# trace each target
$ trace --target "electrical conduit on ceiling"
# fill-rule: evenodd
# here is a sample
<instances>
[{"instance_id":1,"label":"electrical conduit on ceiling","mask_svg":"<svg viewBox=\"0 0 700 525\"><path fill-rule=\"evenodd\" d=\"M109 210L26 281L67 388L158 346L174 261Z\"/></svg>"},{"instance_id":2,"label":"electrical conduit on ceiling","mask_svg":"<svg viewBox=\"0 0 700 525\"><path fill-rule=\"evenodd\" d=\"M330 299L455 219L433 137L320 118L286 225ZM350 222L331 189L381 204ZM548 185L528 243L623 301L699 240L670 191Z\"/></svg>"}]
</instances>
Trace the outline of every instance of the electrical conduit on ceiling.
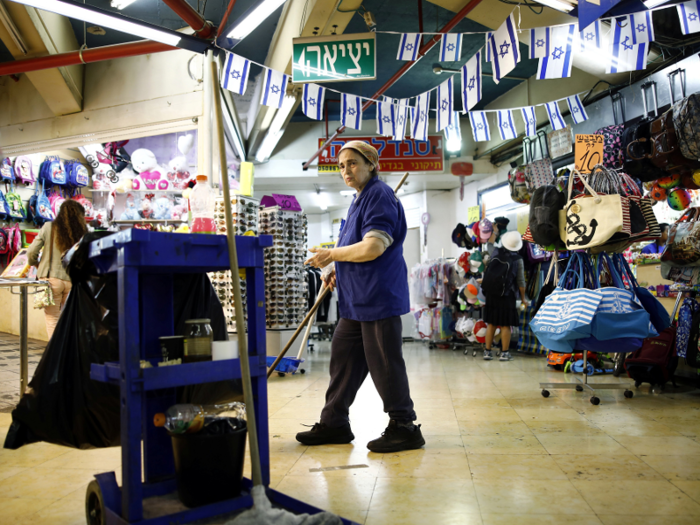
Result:
<instances>
[{"instance_id":1,"label":"electrical conduit on ceiling","mask_svg":"<svg viewBox=\"0 0 700 525\"><path fill-rule=\"evenodd\" d=\"M403 77L409 69L419 61L434 45L440 41L441 35L435 35L424 45L419 49L417 59L414 61L407 62L370 98L376 99ZM467 14L480 4L484 0L472 0L468 4L459 11L438 33L447 33L453 29L459 22L465 18ZM345 127L341 125L334 133L314 155L303 165L302 169L307 171L311 164L330 144L333 140L345 131ZM373 100L367 100L362 108L363 112L374 103Z\"/></svg>"}]
</instances>

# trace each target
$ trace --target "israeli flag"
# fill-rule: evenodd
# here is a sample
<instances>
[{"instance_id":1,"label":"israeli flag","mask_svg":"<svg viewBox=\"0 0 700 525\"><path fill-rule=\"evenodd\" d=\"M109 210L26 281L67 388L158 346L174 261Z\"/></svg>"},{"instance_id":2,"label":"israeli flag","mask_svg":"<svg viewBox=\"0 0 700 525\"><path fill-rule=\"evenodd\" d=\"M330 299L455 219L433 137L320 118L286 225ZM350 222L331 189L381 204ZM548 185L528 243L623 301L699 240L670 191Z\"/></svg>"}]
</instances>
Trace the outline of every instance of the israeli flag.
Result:
<instances>
[{"instance_id":1,"label":"israeli flag","mask_svg":"<svg viewBox=\"0 0 700 525\"><path fill-rule=\"evenodd\" d=\"M325 94L325 88L322 87L315 84L305 84L303 88L302 107L304 114L311 119L319 120L323 120L323 109Z\"/></svg>"},{"instance_id":2,"label":"israeli flag","mask_svg":"<svg viewBox=\"0 0 700 525\"><path fill-rule=\"evenodd\" d=\"M553 102L549 102L545 104L549 118L550 123L554 131L564 129L566 125L560 111L557 100Z\"/></svg>"},{"instance_id":3,"label":"israeli flag","mask_svg":"<svg viewBox=\"0 0 700 525\"><path fill-rule=\"evenodd\" d=\"M395 122L393 140L402 141L405 137L405 131L408 118L407 115L409 107L409 99L392 99L386 96L384 101L393 104L394 108Z\"/></svg>"},{"instance_id":4,"label":"israeli flag","mask_svg":"<svg viewBox=\"0 0 700 525\"><path fill-rule=\"evenodd\" d=\"M461 68L462 86L462 91L463 113L470 110L482 99L482 87L481 64L482 51L480 50Z\"/></svg>"},{"instance_id":5,"label":"israeli flag","mask_svg":"<svg viewBox=\"0 0 700 525\"><path fill-rule=\"evenodd\" d=\"M580 50L582 52L600 51L602 47L601 38L600 20L596 20L596 21L580 32L580 41L581 45Z\"/></svg>"},{"instance_id":6,"label":"israeli flag","mask_svg":"<svg viewBox=\"0 0 700 525\"><path fill-rule=\"evenodd\" d=\"M420 33L402 33L397 58L397 60L412 61L416 60L419 48L421 35Z\"/></svg>"},{"instance_id":7,"label":"israeli flag","mask_svg":"<svg viewBox=\"0 0 700 525\"><path fill-rule=\"evenodd\" d=\"M606 69L606 73L616 73L640 70L646 69L647 58L649 43L645 42L634 44L634 36L632 28L627 17L621 17L614 20L612 24L612 35L610 39L610 59Z\"/></svg>"},{"instance_id":8,"label":"israeli flag","mask_svg":"<svg viewBox=\"0 0 700 525\"><path fill-rule=\"evenodd\" d=\"M446 142L461 142L461 134L459 112L454 112L451 124L445 128L445 136Z\"/></svg>"},{"instance_id":9,"label":"israeli flag","mask_svg":"<svg viewBox=\"0 0 700 525\"><path fill-rule=\"evenodd\" d=\"M575 124L579 124L587 120L588 120L587 114L584 108L578 95L574 95L567 98L566 100L573 120Z\"/></svg>"},{"instance_id":10,"label":"israeli flag","mask_svg":"<svg viewBox=\"0 0 700 525\"><path fill-rule=\"evenodd\" d=\"M422 141L428 140L428 126L429 116L430 94L430 90L417 97L416 103L412 113L412 139Z\"/></svg>"},{"instance_id":11,"label":"israeli flag","mask_svg":"<svg viewBox=\"0 0 700 525\"><path fill-rule=\"evenodd\" d=\"M450 78L438 86L437 91L436 110L437 108L436 131L440 131L452 123L453 113L453 79L451 76Z\"/></svg>"},{"instance_id":12,"label":"israeli flag","mask_svg":"<svg viewBox=\"0 0 700 525\"><path fill-rule=\"evenodd\" d=\"M460 33L447 33L442 36L442 39L440 48L439 61L442 62L452 62L461 60L462 34Z\"/></svg>"},{"instance_id":13,"label":"israeli flag","mask_svg":"<svg viewBox=\"0 0 700 525\"><path fill-rule=\"evenodd\" d=\"M234 53L226 52L226 58L221 76L221 84L223 88L240 95L244 95L247 85L250 67L250 61Z\"/></svg>"},{"instance_id":14,"label":"israeli flag","mask_svg":"<svg viewBox=\"0 0 700 525\"><path fill-rule=\"evenodd\" d=\"M396 106L394 105L392 100L385 97L385 101L377 102L377 134L380 135L393 137L396 133Z\"/></svg>"},{"instance_id":15,"label":"israeli flag","mask_svg":"<svg viewBox=\"0 0 700 525\"><path fill-rule=\"evenodd\" d=\"M552 27L543 27L541 28L536 28L530 29L529 59L543 58L549 55L550 45L550 35Z\"/></svg>"},{"instance_id":16,"label":"israeli flag","mask_svg":"<svg viewBox=\"0 0 700 525\"><path fill-rule=\"evenodd\" d=\"M651 11L647 11L631 14L626 17L632 30L633 40L633 44L649 43L655 40L654 30Z\"/></svg>"},{"instance_id":17,"label":"israeli flag","mask_svg":"<svg viewBox=\"0 0 700 525\"><path fill-rule=\"evenodd\" d=\"M547 56L540 58L536 79L550 79L567 78L571 76L572 66L572 53L576 28L576 24L568 24L570 25L551 27L551 39L550 52Z\"/></svg>"},{"instance_id":18,"label":"israeli flag","mask_svg":"<svg viewBox=\"0 0 700 525\"><path fill-rule=\"evenodd\" d=\"M534 106L522 107L521 111L525 126L525 132L526 136L537 136L537 120Z\"/></svg>"},{"instance_id":19,"label":"israeli flag","mask_svg":"<svg viewBox=\"0 0 700 525\"><path fill-rule=\"evenodd\" d=\"M490 131L486 112L482 111L470 112L470 118L473 135L475 142L485 142L490 141Z\"/></svg>"},{"instance_id":20,"label":"israeli flag","mask_svg":"<svg viewBox=\"0 0 700 525\"><path fill-rule=\"evenodd\" d=\"M693 0L677 5L677 10L680 21L680 24L683 35L687 35L693 33L700 32L700 0Z\"/></svg>"},{"instance_id":21,"label":"israeli flag","mask_svg":"<svg viewBox=\"0 0 700 525\"><path fill-rule=\"evenodd\" d=\"M489 63L492 61L491 50L490 40L493 34L493 32L487 32L485 35L485 46L486 52L485 57L485 61Z\"/></svg>"},{"instance_id":22,"label":"israeli flag","mask_svg":"<svg viewBox=\"0 0 700 525\"><path fill-rule=\"evenodd\" d=\"M362 114L362 109L361 98L358 96L343 94L341 96L341 122L343 126L358 130L361 130Z\"/></svg>"},{"instance_id":23,"label":"israeli flag","mask_svg":"<svg viewBox=\"0 0 700 525\"><path fill-rule=\"evenodd\" d=\"M508 140L515 139L517 135L511 110L499 110L497 116L498 126L500 135L502 140Z\"/></svg>"},{"instance_id":24,"label":"israeli flag","mask_svg":"<svg viewBox=\"0 0 700 525\"><path fill-rule=\"evenodd\" d=\"M262 92L261 103L269 107L281 108L284 97L289 76L280 72L268 68L264 68L264 75Z\"/></svg>"},{"instance_id":25,"label":"israeli flag","mask_svg":"<svg viewBox=\"0 0 700 525\"><path fill-rule=\"evenodd\" d=\"M519 43L517 34L518 30L512 12L501 26L492 36L490 40L491 53L493 66L493 79L495 83L499 83L502 78L515 68L520 61Z\"/></svg>"}]
</instances>

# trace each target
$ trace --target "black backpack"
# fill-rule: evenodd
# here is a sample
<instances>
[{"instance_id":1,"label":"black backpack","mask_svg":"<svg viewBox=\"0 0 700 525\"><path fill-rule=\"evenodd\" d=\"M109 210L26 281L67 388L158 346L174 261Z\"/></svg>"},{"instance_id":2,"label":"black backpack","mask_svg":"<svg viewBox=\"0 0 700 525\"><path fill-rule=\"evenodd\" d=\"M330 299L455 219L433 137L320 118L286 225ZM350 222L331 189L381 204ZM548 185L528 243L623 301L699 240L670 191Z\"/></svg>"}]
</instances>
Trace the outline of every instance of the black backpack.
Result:
<instances>
[{"instance_id":1,"label":"black backpack","mask_svg":"<svg viewBox=\"0 0 700 525\"><path fill-rule=\"evenodd\" d=\"M484 273L482 284L482 289L486 297L505 296L515 290L515 286L517 273L517 266L520 256L505 249L497 249L493 254Z\"/></svg>"},{"instance_id":2,"label":"black backpack","mask_svg":"<svg viewBox=\"0 0 700 525\"><path fill-rule=\"evenodd\" d=\"M532 195L531 199L529 217L529 225L531 234L535 243L541 246L548 246L560 242L559 225L559 211L563 209L566 203L566 195L558 190L556 186L552 185L545 185L537 188Z\"/></svg>"}]
</instances>

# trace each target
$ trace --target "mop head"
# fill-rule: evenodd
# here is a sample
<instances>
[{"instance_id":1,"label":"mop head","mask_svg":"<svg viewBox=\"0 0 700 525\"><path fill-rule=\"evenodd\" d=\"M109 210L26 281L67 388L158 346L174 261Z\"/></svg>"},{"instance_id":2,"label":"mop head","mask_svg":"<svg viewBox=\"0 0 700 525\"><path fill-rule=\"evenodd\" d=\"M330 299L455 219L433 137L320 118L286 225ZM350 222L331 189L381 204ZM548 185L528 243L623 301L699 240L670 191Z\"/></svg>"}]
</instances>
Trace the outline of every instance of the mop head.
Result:
<instances>
[{"instance_id":1,"label":"mop head","mask_svg":"<svg viewBox=\"0 0 700 525\"><path fill-rule=\"evenodd\" d=\"M337 516L328 512L322 512L314 515L304 514L297 515L283 509L277 508L273 508L265 493L265 488L260 485L253 487L251 493L253 498L254 504L253 508L244 512L231 521L226 525L264 525L268 524L281 525L342 525L342 520Z\"/></svg>"}]
</instances>

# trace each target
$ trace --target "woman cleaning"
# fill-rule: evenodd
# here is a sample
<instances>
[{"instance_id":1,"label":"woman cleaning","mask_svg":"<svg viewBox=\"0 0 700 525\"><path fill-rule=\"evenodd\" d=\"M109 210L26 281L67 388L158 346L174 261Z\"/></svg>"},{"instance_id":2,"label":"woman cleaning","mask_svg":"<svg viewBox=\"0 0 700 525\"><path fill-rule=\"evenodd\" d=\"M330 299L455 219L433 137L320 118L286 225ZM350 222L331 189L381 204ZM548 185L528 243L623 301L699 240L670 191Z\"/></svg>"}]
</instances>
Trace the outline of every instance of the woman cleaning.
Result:
<instances>
[{"instance_id":1,"label":"woman cleaning","mask_svg":"<svg viewBox=\"0 0 700 525\"><path fill-rule=\"evenodd\" d=\"M345 184L357 191L346 217L342 224L337 245L334 249L310 249L314 255L305 262L317 268L327 268L322 278L324 283L333 290L337 285L340 318L332 340L330 367L331 378L320 420L310 431L297 433L296 439L304 445L340 444L349 443L354 439L349 420L349 410L361 385L369 372L391 421L382 436L366 444L371 452L383 453L420 448L425 444L419 425L412 423L416 420L402 349L402 325L400 316L410 311L407 270L403 256L403 245L407 230L403 207L391 188L377 178L378 153L375 148L361 141L350 141L340 149L339 166Z\"/></svg>"}]
</instances>

